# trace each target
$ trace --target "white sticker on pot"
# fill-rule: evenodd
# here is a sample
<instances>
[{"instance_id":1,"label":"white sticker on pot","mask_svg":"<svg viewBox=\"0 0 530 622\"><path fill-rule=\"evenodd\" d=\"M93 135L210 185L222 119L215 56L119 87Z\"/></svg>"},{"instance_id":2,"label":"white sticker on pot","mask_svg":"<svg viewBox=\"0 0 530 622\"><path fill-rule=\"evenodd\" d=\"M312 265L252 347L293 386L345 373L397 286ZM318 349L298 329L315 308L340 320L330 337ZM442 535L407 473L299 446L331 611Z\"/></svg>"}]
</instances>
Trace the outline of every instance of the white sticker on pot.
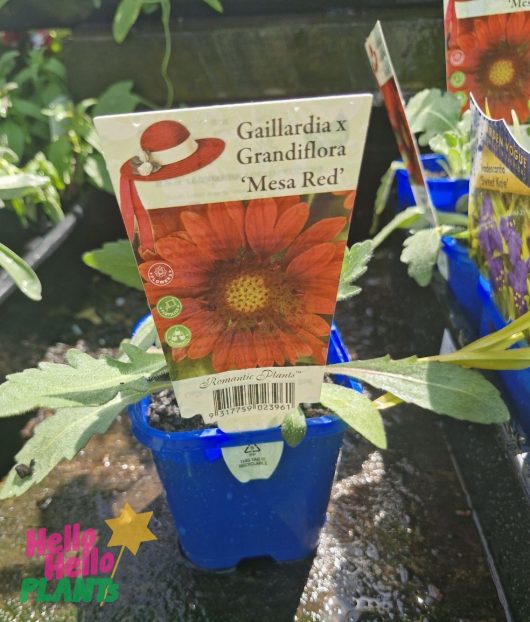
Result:
<instances>
[{"instance_id":1,"label":"white sticker on pot","mask_svg":"<svg viewBox=\"0 0 530 622\"><path fill-rule=\"evenodd\" d=\"M272 442L233 447L222 448L223 458L228 468L234 477L239 481L243 483L259 479L269 479L276 469L280 461L283 452L284 442L280 441Z\"/></svg>"}]
</instances>

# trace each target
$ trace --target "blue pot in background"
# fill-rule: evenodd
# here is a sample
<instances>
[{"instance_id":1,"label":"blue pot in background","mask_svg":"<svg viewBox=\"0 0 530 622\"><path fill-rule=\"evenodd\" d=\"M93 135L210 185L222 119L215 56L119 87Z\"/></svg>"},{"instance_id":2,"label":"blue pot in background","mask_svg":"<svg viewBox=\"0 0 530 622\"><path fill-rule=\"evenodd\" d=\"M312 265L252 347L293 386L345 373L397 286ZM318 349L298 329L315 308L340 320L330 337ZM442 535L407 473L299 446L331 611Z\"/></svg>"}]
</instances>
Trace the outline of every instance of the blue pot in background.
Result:
<instances>
[{"instance_id":1,"label":"blue pot in background","mask_svg":"<svg viewBox=\"0 0 530 622\"><path fill-rule=\"evenodd\" d=\"M438 267L441 274L447 282L450 290L456 298L472 328L478 332L482 315L482 301L479 294L479 288L480 272L478 267L470 257L467 246L450 237L443 237L441 250L438 261Z\"/></svg>"},{"instance_id":2,"label":"blue pot in background","mask_svg":"<svg viewBox=\"0 0 530 622\"><path fill-rule=\"evenodd\" d=\"M450 179L446 177L439 177L429 178L429 172L438 175L445 173L440 163L444 161L444 157L436 154L422 155L421 160L425 171L427 175L427 183L434 205L438 210L443 211L454 212L458 201L462 196L469 193L469 179ZM415 205L415 201L413 195L409 179L409 173L405 170L398 170L396 173L397 195L397 210L401 211L406 208Z\"/></svg>"},{"instance_id":3,"label":"blue pot in background","mask_svg":"<svg viewBox=\"0 0 530 622\"><path fill-rule=\"evenodd\" d=\"M206 569L215 570L231 568L243 559L267 555L280 562L301 559L313 553L317 547L320 531L324 523L337 461L346 426L337 416L326 416L307 419L307 435L295 449L284 444L279 464L269 479L258 479L242 483L233 476L223 458L223 448L246 447L282 441L281 428L230 433L215 429L168 433L149 426L147 418L150 400L146 399L128 408L133 434L141 443L150 448L177 530L182 551L193 564ZM337 329L333 326L329 363L344 362L349 359ZM359 391L361 385L348 378L341 379Z\"/></svg>"},{"instance_id":4,"label":"blue pot in background","mask_svg":"<svg viewBox=\"0 0 530 622\"><path fill-rule=\"evenodd\" d=\"M501 387L511 405L527 436L530 437L530 369L520 371L514 370L495 372L500 381ZM493 296L491 286L488 280L481 276L479 286L479 293L483 309L480 331L481 336L491 333L504 327L508 324L504 319L496 305ZM525 341L521 341L511 347L516 348L527 347L530 345Z\"/></svg>"}]
</instances>

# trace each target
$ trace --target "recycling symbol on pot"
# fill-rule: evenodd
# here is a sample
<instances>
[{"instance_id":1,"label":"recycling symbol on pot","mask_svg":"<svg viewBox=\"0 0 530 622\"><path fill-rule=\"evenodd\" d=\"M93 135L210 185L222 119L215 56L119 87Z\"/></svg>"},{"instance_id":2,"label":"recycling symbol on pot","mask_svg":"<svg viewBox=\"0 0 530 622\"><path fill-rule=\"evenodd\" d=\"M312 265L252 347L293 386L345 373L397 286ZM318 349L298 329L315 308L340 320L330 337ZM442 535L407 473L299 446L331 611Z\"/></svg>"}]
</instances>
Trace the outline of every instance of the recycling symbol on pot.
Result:
<instances>
[{"instance_id":1,"label":"recycling symbol on pot","mask_svg":"<svg viewBox=\"0 0 530 622\"><path fill-rule=\"evenodd\" d=\"M261 452L261 450L258 445L254 444L250 444L252 445L248 445L244 451L245 454L248 454L253 455L257 453Z\"/></svg>"}]
</instances>

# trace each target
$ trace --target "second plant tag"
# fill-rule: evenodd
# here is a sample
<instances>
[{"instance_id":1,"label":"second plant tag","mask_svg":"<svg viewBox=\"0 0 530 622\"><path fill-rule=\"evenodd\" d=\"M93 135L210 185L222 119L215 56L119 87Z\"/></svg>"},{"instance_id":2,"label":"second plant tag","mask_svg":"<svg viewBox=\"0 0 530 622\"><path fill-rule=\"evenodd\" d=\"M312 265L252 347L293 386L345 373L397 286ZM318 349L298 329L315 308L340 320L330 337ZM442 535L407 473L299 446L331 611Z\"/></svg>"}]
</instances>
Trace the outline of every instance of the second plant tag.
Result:
<instances>
[{"instance_id":1,"label":"second plant tag","mask_svg":"<svg viewBox=\"0 0 530 622\"><path fill-rule=\"evenodd\" d=\"M365 48L382 95L403 162L409 174L412 192L417 206L425 208L427 214L432 214L433 222L437 222L423 167L421 162L419 148L407 118L404 101L380 21L378 21L365 43Z\"/></svg>"},{"instance_id":2,"label":"second plant tag","mask_svg":"<svg viewBox=\"0 0 530 622\"><path fill-rule=\"evenodd\" d=\"M101 138L105 157L167 362L182 416L202 415L207 423L215 422L224 431L266 428L280 425L287 413L303 402L319 402L332 318L371 106L371 95L345 96L144 113L97 118L95 123Z\"/></svg>"}]
</instances>

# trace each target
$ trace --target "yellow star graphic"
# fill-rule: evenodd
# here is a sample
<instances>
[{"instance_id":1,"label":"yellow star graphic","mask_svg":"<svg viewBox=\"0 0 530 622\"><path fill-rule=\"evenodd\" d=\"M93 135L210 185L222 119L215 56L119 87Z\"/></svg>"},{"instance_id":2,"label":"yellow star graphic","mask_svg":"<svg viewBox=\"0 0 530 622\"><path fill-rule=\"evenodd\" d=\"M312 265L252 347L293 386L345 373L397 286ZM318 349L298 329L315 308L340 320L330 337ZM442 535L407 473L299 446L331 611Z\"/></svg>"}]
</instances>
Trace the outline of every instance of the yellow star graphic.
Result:
<instances>
[{"instance_id":1,"label":"yellow star graphic","mask_svg":"<svg viewBox=\"0 0 530 622\"><path fill-rule=\"evenodd\" d=\"M121 513L118 517L111 519L105 521L112 531L112 535L108 543L107 547L120 546L128 548L133 555L136 555L141 543L149 541L157 540L156 535L148 528L148 524L152 516L153 512L136 513L127 502L122 509Z\"/></svg>"}]
</instances>

